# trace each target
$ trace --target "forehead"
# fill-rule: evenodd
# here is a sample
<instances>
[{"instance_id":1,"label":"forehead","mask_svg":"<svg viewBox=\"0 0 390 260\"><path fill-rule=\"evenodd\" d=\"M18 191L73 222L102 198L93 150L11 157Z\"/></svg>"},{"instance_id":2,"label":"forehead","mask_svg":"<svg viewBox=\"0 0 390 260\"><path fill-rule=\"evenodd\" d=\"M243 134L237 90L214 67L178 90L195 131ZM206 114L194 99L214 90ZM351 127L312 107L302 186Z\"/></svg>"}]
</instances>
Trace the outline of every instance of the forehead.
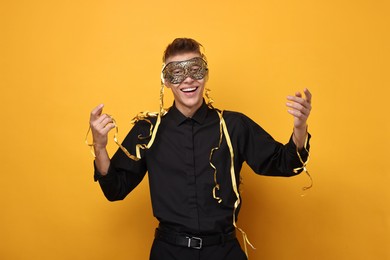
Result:
<instances>
[{"instance_id":1,"label":"forehead","mask_svg":"<svg viewBox=\"0 0 390 260\"><path fill-rule=\"evenodd\" d=\"M171 56L166 59L165 64L167 64L171 62L175 62L188 60L196 57L200 57L202 56L198 53L194 52L185 52L187 53L182 53Z\"/></svg>"}]
</instances>

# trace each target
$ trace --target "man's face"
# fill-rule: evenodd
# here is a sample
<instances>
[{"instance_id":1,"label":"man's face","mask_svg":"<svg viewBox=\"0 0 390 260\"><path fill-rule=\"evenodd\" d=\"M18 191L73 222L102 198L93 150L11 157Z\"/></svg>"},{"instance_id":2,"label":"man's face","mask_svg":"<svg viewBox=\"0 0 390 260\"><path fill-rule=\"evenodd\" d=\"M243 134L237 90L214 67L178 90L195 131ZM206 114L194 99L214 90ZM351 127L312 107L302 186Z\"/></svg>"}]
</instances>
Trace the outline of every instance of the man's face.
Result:
<instances>
[{"instance_id":1,"label":"man's face","mask_svg":"<svg viewBox=\"0 0 390 260\"><path fill-rule=\"evenodd\" d=\"M197 53L189 53L179 54L167 58L166 63L168 65L166 69L169 69L170 78L165 80L165 85L172 90L174 96L176 108L186 116L191 117L202 104L203 100L203 95L206 78L205 76L201 76L205 74L201 69L202 61L194 58L200 58L201 56ZM189 62L177 63L183 61L187 61ZM170 65L178 64L176 67ZM179 72L178 77L175 75Z\"/></svg>"}]
</instances>

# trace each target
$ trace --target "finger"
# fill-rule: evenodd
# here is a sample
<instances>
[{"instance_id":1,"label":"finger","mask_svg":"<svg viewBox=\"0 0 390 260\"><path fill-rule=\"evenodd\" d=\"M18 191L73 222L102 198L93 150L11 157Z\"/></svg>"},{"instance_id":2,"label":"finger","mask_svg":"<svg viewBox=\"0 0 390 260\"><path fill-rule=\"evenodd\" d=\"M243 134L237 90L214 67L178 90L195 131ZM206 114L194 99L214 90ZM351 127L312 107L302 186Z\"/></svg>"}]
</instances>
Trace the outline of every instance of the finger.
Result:
<instances>
[{"instance_id":1,"label":"finger","mask_svg":"<svg viewBox=\"0 0 390 260\"><path fill-rule=\"evenodd\" d=\"M306 120L307 118L307 114L306 116L303 112L302 114L302 111L292 109L288 109L287 112L296 118L300 119L301 120Z\"/></svg>"},{"instance_id":2,"label":"finger","mask_svg":"<svg viewBox=\"0 0 390 260\"><path fill-rule=\"evenodd\" d=\"M107 124L112 123L113 123L113 118L108 115L104 114L97 120L96 125L99 126L101 127L99 128L104 128Z\"/></svg>"},{"instance_id":3,"label":"finger","mask_svg":"<svg viewBox=\"0 0 390 260\"><path fill-rule=\"evenodd\" d=\"M310 114L310 108L311 107L307 108L304 106L298 103L292 103L288 102L287 101L286 106L293 109L294 110L298 111L303 114L307 116Z\"/></svg>"},{"instance_id":4,"label":"finger","mask_svg":"<svg viewBox=\"0 0 390 260\"><path fill-rule=\"evenodd\" d=\"M106 124L111 123L113 122L112 118L108 115L106 114L102 114L102 115L98 117L95 121L91 121L90 124L93 130L97 130L98 131L103 128L104 128Z\"/></svg>"},{"instance_id":5,"label":"finger","mask_svg":"<svg viewBox=\"0 0 390 260\"><path fill-rule=\"evenodd\" d=\"M100 134L103 135L107 135L109 131L113 129L114 127L115 129L115 124L113 123L109 123L107 124L101 129Z\"/></svg>"},{"instance_id":6,"label":"finger","mask_svg":"<svg viewBox=\"0 0 390 260\"><path fill-rule=\"evenodd\" d=\"M310 91L306 88L305 87L304 92L306 97L306 101L310 104L311 104L312 95Z\"/></svg>"},{"instance_id":7,"label":"finger","mask_svg":"<svg viewBox=\"0 0 390 260\"><path fill-rule=\"evenodd\" d=\"M111 123L109 123L102 128L98 130L94 131L92 131L93 139L93 141L95 148L98 147L106 147L107 143L108 132L115 128L115 124Z\"/></svg>"},{"instance_id":8,"label":"finger","mask_svg":"<svg viewBox=\"0 0 390 260\"><path fill-rule=\"evenodd\" d=\"M291 105L289 106L294 106L295 108L300 109L300 107L302 107L310 111L311 109L311 104L304 99L297 99L293 100L290 100L294 102L289 102L285 103Z\"/></svg>"},{"instance_id":9,"label":"finger","mask_svg":"<svg viewBox=\"0 0 390 260\"><path fill-rule=\"evenodd\" d=\"M99 140L102 138L106 138L108 133L111 129L115 128L116 125L112 122L110 122L108 123L103 125L99 125L92 127L92 134L96 143L97 142L99 142L95 140Z\"/></svg>"},{"instance_id":10,"label":"finger","mask_svg":"<svg viewBox=\"0 0 390 260\"><path fill-rule=\"evenodd\" d=\"M311 110L311 106L310 102L309 102L305 99L301 97L295 96L287 96L287 100L292 101L296 103L300 104L304 107L310 110Z\"/></svg>"},{"instance_id":11,"label":"finger","mask_svg":"<svg viewBox=\"0 0 390 260\"><path fill-rule=\"evenodd\" d=\"M91 121L95 120L101 115L103 110L104 104L101 104L97 106L91 111L91 115L90 117Z\"/></svg>"},{"instance_id":12,"label":"finger","mask_svg":"<svg viewBox=\"0 0 390 260\"><path fill-rule=\"evenodd\" d=\"M287 95L287 100L295 102L302 104L305 102L305 99L301 97L294 95L296 96L293 96L289 95L288 97Z\"/></svg>"}]
</instances>

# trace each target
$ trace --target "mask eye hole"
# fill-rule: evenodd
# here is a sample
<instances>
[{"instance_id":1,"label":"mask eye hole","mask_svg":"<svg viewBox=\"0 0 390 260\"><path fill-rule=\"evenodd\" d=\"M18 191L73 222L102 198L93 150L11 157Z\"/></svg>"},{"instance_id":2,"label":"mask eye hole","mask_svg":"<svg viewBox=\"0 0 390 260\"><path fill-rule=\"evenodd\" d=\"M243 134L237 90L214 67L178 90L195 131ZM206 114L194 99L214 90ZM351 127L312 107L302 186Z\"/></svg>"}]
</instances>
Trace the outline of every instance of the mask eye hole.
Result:
<instances>
[{"instance_id":1,"label":"mask eye hole","mask_svg":"<svg viewBox=\"0 0 390 260\"><path fill-rule=\"evenodd\" d=\"M175 69L170 73L174 76L180 76L184 74L185 73L183 69L181 68L177 68Z\"/></svg>"},{"instance_id":2,"label":"mask eye hole","mask_svg":"<svg viewBox=\"0 0 390 260\"><path fill-rule=\"evenodd\" d=\"M201 68L201 67L197 65L193 65L192 67L191 65L190 71L189 69L190 73L194 74L192 73L197 73Z\"/></svg>"}]
</instances>

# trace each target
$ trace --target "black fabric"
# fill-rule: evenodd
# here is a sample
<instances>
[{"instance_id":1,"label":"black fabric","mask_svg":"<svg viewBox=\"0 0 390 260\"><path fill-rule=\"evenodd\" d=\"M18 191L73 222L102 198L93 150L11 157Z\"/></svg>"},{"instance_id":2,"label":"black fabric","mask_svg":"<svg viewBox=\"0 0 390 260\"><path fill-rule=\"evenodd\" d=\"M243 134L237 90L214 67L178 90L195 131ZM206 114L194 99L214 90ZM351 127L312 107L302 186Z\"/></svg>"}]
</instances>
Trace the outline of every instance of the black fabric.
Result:
<instances>
[{"instance_id":1,"label":"black fabric","mask_svg":"<svg viewBox=\"0 0 390 260\"><path fill-rule=\"evenodd\" d=\"M131 160L119 149L112 158L107 176L101 176L95 167L95 178L99 183L106 197L111 201L124 199L142 180L148 171L152 206L154 215L164 227L176 232L193 234L205 236L211 234L232 232L234 229L232 217L236 196L232 188L230 169L230 152L224 137L220 148L214 152L212 162L217 169L217 181L221 187L217 194L223 200L219 204L213 197L212 191L214 186L214 170L211 166L209 161L211 149L218 146L220 133L220 120L216 110L210 108L204 103L192 118L187 118L173 106L162 119L153 146L148 150L142 152L142 159L138 161ZM261 127L245 115L235 112L225 111L223 116L226 123L234 151L234 167L238 186L240 181L240 171L245 161L256 174L275 176L295 176L293 169L302 165L296 153L296 147L291 137L288 143L284 145L276 141ZM139 121L131 130L122 143L131 153L135 155L135 145L141 143L147 143L151 138L140 138L150 136L150 124L145 121ZM302 158L306 160L308 153L301 151ZM154 123L156 118L149 119Z\"/></svg>"}]
</instances>

